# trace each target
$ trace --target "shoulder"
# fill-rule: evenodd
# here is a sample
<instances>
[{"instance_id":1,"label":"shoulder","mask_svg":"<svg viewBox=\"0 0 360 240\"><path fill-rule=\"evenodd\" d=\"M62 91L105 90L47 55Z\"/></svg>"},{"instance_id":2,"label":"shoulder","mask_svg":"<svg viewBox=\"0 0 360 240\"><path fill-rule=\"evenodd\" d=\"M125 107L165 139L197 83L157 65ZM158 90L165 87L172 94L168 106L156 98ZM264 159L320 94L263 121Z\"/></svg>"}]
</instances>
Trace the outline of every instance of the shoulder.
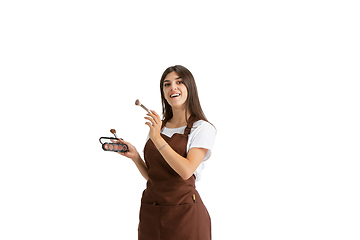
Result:
<instances>
[{"instance_id":1,"label":"shoulder","mask_svg":"<svg viewBox=\"0 0 360 240\"><path fill-rule=\"evenodd\" d=\"M217 135L216 134L216 130L214 126L208 122L203 120L199 120L195 122L194 123L191 132L191 133L200 132L211 134Z\"/></svg>"},{"instance_id":2,"label":"shoulder","mask_svg":"<svg viewBox=\"0 0 360 240\"><path fill-rule=\"evenodd\" d=\"M199 120L193 124L193 126L189 135L189 139L188 143L189 145L189 149L194 147L199 148L204 148L210 150L212 149L216 136L217 132L214 126L208 122L203 120ZM207 156L204 158L208 159L210 155L210 151L208 151Z\"/></svg>"}]
</instances>

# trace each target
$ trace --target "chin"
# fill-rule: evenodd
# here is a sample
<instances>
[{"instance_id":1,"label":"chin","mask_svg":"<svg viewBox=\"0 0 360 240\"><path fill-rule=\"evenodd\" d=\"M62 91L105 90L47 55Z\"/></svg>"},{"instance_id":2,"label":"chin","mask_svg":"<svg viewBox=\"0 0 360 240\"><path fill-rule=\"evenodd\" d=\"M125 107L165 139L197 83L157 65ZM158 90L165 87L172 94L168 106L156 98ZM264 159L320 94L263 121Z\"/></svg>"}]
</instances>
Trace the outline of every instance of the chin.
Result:
<instances>
[{"instance_id":1,"label":"chin","mask_svg":"<svg viewBox=\"0 0 360 240\"><path fill-rule=\"evenodd\" d=\"M168 101L169 105L173 108L185 108L186 106L186 102L181 102L183 103L177 102L173 102L169 101L171 102Z\"/></svg>"}]
</instances>

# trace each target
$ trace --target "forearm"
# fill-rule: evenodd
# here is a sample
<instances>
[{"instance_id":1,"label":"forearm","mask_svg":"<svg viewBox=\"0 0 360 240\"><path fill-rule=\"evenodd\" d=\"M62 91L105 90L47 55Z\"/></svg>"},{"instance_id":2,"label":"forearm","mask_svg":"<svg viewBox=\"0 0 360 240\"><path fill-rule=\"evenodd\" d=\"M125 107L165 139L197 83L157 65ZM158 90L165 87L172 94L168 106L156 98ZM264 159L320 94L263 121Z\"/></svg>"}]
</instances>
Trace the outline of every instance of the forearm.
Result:
<instances>
[{"instance_id":1,"label":"forearm","mask_svg":"<svg viewBox=\"0 0 360 240\"><path fill-rule=\"evenodd\" d=\"M162 138L160 133L162 122L159 115L154 111L150 111L145 118L151 122L144 123L150 127L149 137L159 151L162 156L172 169L176 172L185 180L191 177L195 171L206 155L207 149L203 148L194 148L190 149L188 153L186 158L180 155L169 146L166 141Z\"/></svg>"},{"instance_id":2,"label":"forearm","mask_svg":"<svg viewBox=\"0 0 360 240\"><path fill-rule=\"evenodd\" d=\"M187 179L192 176L193 173L196 169L193 165L188 159L183 157L173 150L162 137L160 137L154 140L153 141L153 142L157 149L160 149L160 153L171 168L179 174L183 179Z\"/></svg>"},{"instance_id":3,"label":"forearm","mask_svg":"<svg viewBox=\"0 0 360 240\"><path fill-rule=\"evenodd\" d=\"M148 173L148 169L145 163L142 159L139 154L133 159L132 160L135 164L142 176L147 180L149 179Z\"/></svg>"}]
</instances>

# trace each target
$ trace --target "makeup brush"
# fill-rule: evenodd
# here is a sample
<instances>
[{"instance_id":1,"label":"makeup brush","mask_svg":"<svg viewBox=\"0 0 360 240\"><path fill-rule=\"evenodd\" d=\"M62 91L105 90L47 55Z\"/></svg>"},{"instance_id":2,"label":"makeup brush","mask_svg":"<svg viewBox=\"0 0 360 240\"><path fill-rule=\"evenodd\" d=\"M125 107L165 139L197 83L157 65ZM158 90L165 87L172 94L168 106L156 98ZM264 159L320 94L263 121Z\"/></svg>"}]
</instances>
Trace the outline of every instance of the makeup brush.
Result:
<instances>
[{"instance_id":1,"label":"makeup brush","mask_svg":"<svg viewBox=\"0 0 360 240\"><path fill-rule=\"evenodd\" d=\"M150 111L143 105L141 103L138 98L135 103L135 105L142 107L143 109L150 113Z\"/></svg>"},{"instance_id":2,"label":"makeup brush","mask_svg":"<svg viewBox=\"0 0 360 240\"><path fill-rule=\"evenodd\" d=\"M114 138L118 138L116 134L116 130L115 129L111 129L110 132L116 137Z\"/></svg>"}]
</instances>

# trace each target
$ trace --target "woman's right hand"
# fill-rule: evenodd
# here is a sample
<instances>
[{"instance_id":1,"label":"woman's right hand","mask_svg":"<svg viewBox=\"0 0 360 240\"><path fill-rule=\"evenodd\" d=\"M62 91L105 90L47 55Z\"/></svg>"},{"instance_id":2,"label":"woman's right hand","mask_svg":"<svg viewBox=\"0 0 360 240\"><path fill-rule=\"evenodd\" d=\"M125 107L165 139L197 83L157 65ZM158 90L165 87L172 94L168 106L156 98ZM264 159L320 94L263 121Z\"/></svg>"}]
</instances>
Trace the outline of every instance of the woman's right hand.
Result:
<instances>
[{"instance_id":1,"label":"woman's right hand","mask_svg":"<svg viewBox=\"0 0 360 240\"><path fill-rule=\"evenodd\" d=\"M128 146L128 150L130 151L124 152L116 152L118 153L123 156L124 156L133 160L137 157L139 156L139 154L136 148L131 144L130 143L120 139L117 140L109 139L114 143L126 144Z\"/></svg>"}]
</instances>

